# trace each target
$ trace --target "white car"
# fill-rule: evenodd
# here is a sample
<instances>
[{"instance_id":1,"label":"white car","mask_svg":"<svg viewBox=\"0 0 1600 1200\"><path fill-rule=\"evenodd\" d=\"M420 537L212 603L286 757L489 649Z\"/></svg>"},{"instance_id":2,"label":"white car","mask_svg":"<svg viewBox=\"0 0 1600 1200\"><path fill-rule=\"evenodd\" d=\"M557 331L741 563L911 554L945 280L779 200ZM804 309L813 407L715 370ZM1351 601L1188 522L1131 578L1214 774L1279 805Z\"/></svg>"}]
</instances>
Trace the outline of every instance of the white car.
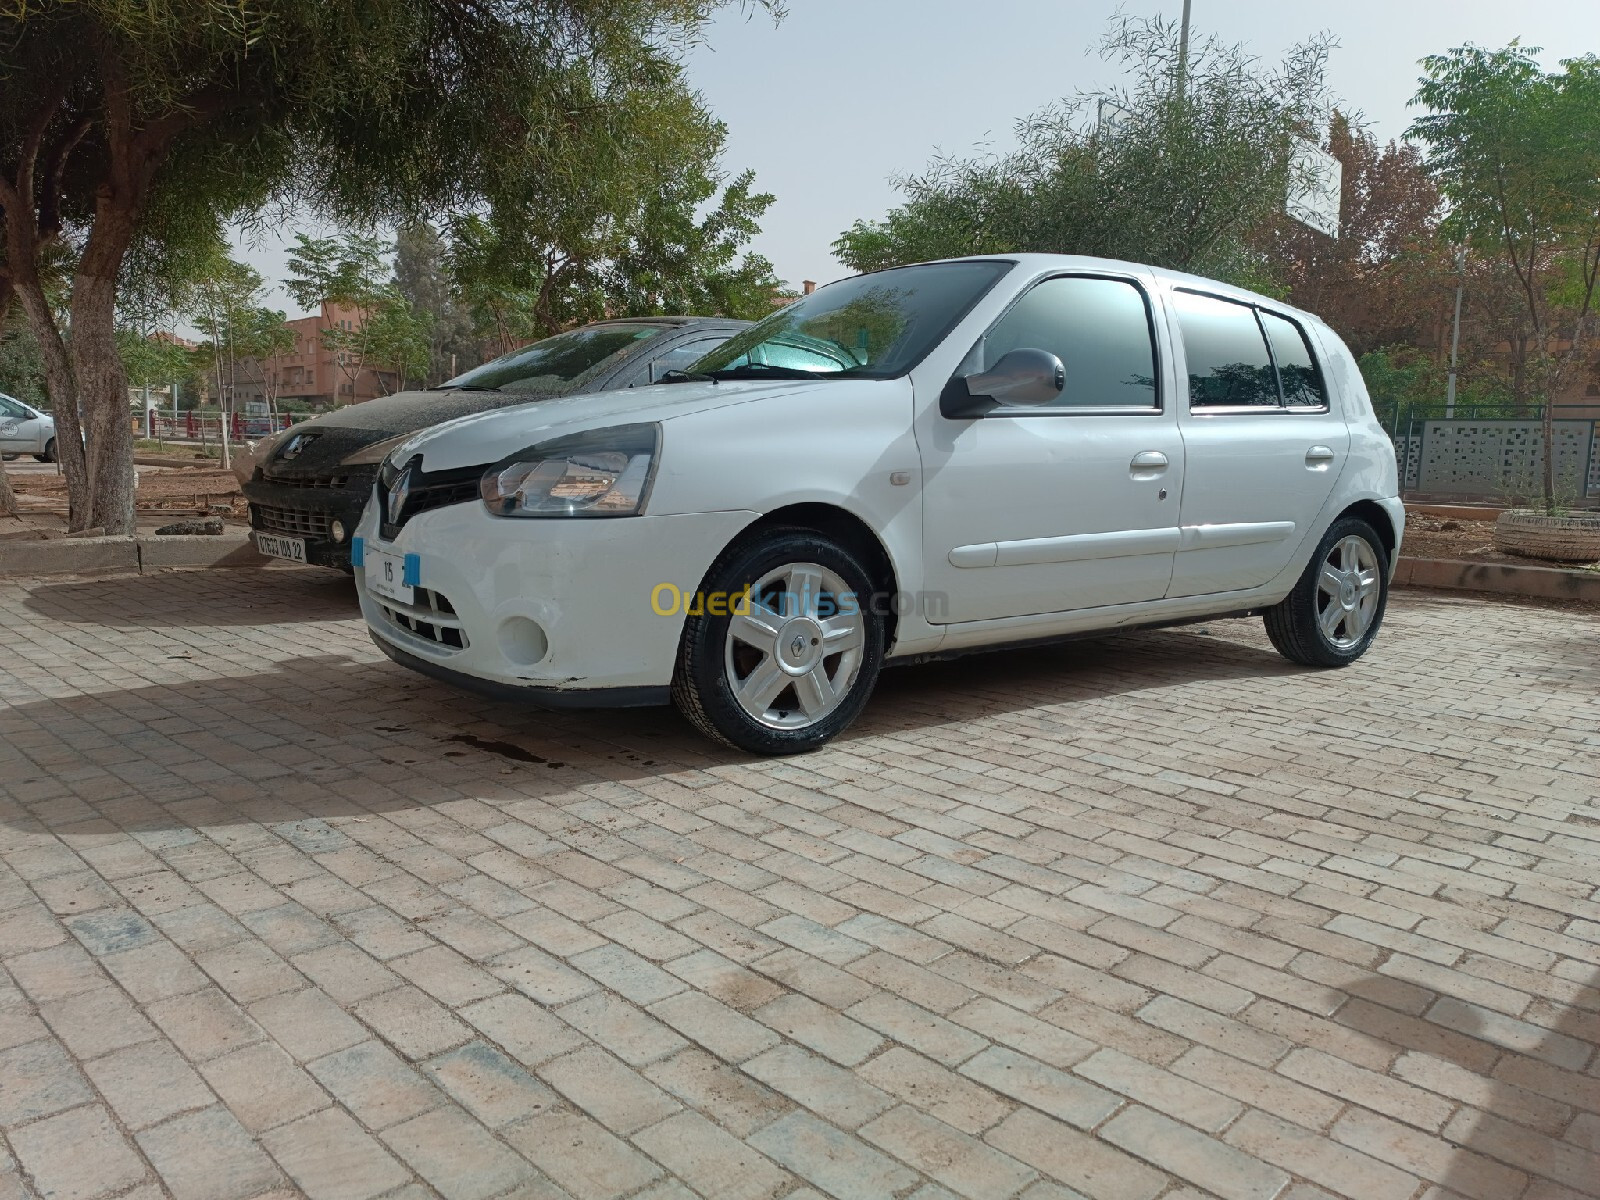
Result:
<instances>
[{"instance_id":1,"label":"white car","mask_svg":"<svg viewBox=\"0 0 1600 1200\"><path fill-rule=\"evenodd\" d=\"M1394 455L1345 344L1315 316L1217 282L1121 262L1046 254L926 263L843 280L796 301L656 387L555 399L462 418L414 435L388 455L358 531L356 579L375 642L395 660L446 681L547 706L675 704L706 735L757 754L811 749L839 733L861 712L885 663L1090 633L1260 613L1277 650L1295 662L1335 668L1361 657L1379 630L1404 519Z\"/></svg>"},{"instance_id":2,"label":"white car","mask_svg":"<svg viewBox=\"0 0 1600 1200\"><path fill-rule=\"evenodd\" d=\"M54 462L56 458L55 427L53 417L0 392L0 455L9 461L23 454L33 455L41 462Z\"/></svg>"}]
</instances>

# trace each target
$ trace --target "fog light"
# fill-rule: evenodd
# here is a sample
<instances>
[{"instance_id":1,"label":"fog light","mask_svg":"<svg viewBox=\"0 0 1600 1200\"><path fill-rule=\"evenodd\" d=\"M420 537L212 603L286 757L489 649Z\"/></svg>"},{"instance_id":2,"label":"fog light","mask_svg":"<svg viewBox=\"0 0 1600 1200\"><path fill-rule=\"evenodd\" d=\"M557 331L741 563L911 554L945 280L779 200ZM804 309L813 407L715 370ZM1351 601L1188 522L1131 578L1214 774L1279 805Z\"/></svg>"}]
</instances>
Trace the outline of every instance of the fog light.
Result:
<instances>
[{"instance_id":1,"label":"fog light","mask_svg":"<svg viewBox=\"0 0 1600 1200\"><path fill-rule=\"evenodd\" d=\"M548 650L548 644L545 632L539 624L528 618L518 616L505 619L498 628L498 641L502 654L512 662L525 666L532 666L544 658Z\"/></svg>"},{"instance_id":2,"label":"fog light","mask_svg":"<svg viewBox=\"0 0 1600 1200\"><path fill-rule=\"evenodd\" d=\"M335 519L330 522L329 528L332 539L335 543L341 543L345 540L346 530L342 522L337 519Z\"/></svg>"}]
</instances>

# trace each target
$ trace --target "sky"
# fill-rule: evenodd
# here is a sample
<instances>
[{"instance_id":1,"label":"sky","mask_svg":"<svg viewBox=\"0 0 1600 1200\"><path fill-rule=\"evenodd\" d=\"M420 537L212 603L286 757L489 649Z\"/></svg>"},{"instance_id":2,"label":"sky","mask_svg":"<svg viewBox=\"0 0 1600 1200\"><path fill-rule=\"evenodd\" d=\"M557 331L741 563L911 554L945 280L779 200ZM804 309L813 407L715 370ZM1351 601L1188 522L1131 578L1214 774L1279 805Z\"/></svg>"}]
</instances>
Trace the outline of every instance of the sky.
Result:
<instances>
[{"instance_id":1,"label":"sky","mask_svg":"<svg viewBox=\"0 0 1600 1200\"><path fill-rule=\"evenodd\" d=\"M786 0L790 12L780 25L735 3L721 13L686 59L689 79L728 128L725 171L755 169L757 189L777 196L751 248L772 260L779 277L796 287L807 278L824 284L849 272L832 256L831 243L857 219L878 219L898 202L893 176L919 171L935 154L1011 148L1014 121L1065 96L1118 83L1117 69L1092 52L1119 6L1116 0ZM1419 58L1468 42L1497 48L1520 36L1524 45L1543 47L1548 70L1562 58L1600 51L1600 4L1592 0L1454 0L1449 4L1411 0L1348 0L1317 6L1270 0L1192 0L1194 36L1214 34L1274 63L1296 42L1325 29L1339 41L1329 63L1329 83L1343 110L1362 115L1380 140L1399 137L1412 119ZM241 255L274 283L282 278L293 227L238 245ZM1128 14L1180 14L1182 0L1120 4ZM299 315L280 287L270 301Z\"/></svg>"}]
</instances>

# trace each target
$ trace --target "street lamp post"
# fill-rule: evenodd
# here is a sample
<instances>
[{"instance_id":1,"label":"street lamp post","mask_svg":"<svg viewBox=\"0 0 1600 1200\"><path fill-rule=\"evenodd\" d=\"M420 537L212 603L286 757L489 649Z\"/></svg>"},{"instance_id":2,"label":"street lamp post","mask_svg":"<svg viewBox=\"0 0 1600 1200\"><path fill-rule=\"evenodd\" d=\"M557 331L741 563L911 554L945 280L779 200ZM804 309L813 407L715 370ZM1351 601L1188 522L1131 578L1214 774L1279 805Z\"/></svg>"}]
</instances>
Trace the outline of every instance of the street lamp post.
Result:
<instances>
[{"instance_id":1,"label":"street lamp post","mask_svg":"<svg viewBox=\"0 0 1600 1200\"><path fill-rule=\"evenodd\" d=\"M1176 90L1178 98L1182 100L1185 92L1191 20L1191 0L1184 0L1182 11L1177 70L1177 81Z\"/></svg>"},{"instance_id":2,"label":"street lamp post","mask_svg":"<svg viewBox=\"0 0 1600 1200\"><path fill-rule=\"evenodd\" d=\"M1457 364L1466 252L1465 245L1455 249L1455 263L1457 275L1457 283L1455 291L1451 346L1450 363L1447 379L1447 391L1445 415L1448 420L1454 417L1457 380Z\"/></svg>"}]
</instances>

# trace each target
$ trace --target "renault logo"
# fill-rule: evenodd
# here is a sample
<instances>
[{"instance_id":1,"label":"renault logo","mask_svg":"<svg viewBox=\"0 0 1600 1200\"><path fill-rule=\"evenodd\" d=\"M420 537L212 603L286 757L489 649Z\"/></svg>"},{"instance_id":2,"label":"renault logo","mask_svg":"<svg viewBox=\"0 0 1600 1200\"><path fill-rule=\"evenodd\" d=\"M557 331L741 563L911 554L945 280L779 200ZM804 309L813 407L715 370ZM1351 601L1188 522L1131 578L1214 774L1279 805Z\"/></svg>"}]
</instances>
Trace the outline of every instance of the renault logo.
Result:
<instances>
[{"instance_id":1,"label":"renault logo","mask_svg":"<svg viewBox=\"0 0 1600 1200\"><path fill-rule=\"evenodd\" d=\"M397 524L409 494L411 478L411 467L407 465L394 479L389 486L387 496L387 505L388 523L392 525Z\"/></svg>"},{"instance_id":2,"label":"renault logo","mask_svg":"<svg viewBox=\"0 0 1600 1200\"><path fill-rule=\"evenodd\" d=\"M316 435L303 433L294 435L284 446L279 455L281 460L291 460L297 458Z\"/></svg>"}]
</instances>

